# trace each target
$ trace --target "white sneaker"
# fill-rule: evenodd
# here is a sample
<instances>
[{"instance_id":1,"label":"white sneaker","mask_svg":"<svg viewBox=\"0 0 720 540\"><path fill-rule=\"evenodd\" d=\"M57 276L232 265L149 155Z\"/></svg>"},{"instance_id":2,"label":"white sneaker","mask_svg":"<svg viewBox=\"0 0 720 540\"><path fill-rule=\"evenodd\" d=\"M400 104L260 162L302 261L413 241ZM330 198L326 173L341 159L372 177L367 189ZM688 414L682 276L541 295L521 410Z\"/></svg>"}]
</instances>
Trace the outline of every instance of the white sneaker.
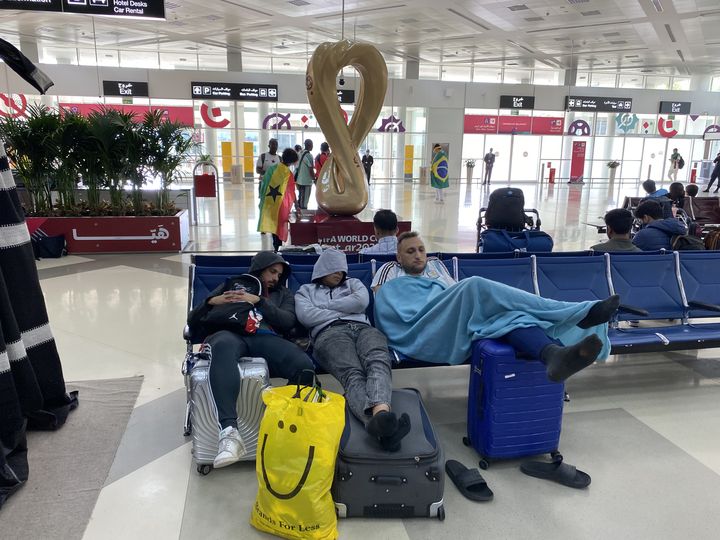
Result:
<instances>
[{"instance_id":1,"label":"white sneaker","mask_svg":"<svg viewBox=\"0 0 720 540\"><path fill-rule=\"evenodd\" d=\"M230 426L224 429L220 433L220 437L218 449L218 453L213 463L213 468L222 468L237 462L247 453L238 431L235 427Z\"/></svg>"}]
</instances>

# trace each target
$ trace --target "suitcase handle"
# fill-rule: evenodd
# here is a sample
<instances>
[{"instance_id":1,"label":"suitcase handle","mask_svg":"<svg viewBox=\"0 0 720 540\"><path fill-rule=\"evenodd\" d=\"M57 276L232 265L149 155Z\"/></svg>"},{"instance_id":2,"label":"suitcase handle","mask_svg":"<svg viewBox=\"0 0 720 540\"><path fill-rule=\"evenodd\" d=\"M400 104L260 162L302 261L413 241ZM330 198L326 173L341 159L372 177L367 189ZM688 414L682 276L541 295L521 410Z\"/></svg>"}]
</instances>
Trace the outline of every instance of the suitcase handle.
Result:
<instances>
[{"instance_id":1,"label":"suitcase handle","mask_svg":"<svg viewBox=\"0 0 720 540\"><path fill-rule=\"evenodd\" d=\"M398 486L403 484L407 482L407 479L405 478L394 476L383 476L377 475L379 476L374 476L369 479L373 482L382 485L389 485Z\"/></svg>"}]
</instances>

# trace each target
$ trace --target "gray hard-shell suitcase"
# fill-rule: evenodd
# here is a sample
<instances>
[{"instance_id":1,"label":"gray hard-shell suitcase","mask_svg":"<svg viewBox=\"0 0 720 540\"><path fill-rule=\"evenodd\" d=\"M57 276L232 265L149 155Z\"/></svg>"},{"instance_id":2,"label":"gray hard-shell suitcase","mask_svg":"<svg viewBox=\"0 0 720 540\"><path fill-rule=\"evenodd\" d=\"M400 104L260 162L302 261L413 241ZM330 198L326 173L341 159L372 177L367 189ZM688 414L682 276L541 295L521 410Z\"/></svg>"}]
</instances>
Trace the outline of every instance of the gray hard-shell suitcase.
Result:
<instances>
[{"instance_id":1,"label":"gray hard-shell suitcase","mask_svg":"<svg viewBox=\"0 0 720 540\"><path fill-rule=\"evenodd\" d=\"M212 469L212 464L218 452L219 434L220 430L215 402L209 384L209 370L210 364L209 355L202 353L188 353L183 366L187 396L185 436L192 435L192 451L198 473L206 476ZM238 363L238 373L241 383L237 404L238 430L248 452L241 460L246 461L254 460L256 456L260 423L265 409L261 394L269 385L269 372L266 362L263 358L242 357Z\"/></svg>"},{"instance_id":2,"label":"gray hard-shell suitcase","mask_svg":"<svg viewBox=\"0 0 720 540\"><path fill-rule=\"evenodd\" d=\"M435 517L444 521L445 515L443 503L445 473L444 468L444 455L419 393L416 389L395 389L392 395L392 409L398 416L407 411L411 421L411 431L402 441L401 449L397 452L389 452L382 449L377 442L368 435L362 423L346 410L346 425L341 440L332 492L339 517L386 517L390 518Z\"/></svg>"}]
</instances>

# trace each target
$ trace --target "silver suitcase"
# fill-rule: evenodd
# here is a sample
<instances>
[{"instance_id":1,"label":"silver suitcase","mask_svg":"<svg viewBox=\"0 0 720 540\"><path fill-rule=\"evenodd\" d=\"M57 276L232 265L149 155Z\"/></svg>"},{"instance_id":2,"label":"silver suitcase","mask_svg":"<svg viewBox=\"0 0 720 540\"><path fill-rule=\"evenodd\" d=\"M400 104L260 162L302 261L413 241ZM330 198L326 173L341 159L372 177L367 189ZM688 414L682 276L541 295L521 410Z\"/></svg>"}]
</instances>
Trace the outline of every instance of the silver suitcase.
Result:
<instances>
[{"instance_id":1,"label":"silver suitcase","mask_svg":"<svg viewBox=\"0 0 720 540\"><path fill-rule=\"evenodd\" d=\"M220 430L216 407L209 384L209 369L210 363L208 354L200 353L188 353L183 366L187 396L186 418L184 432L186 436L192 435L192 451L198 473L205 475L211 471L214 459L217 454ZM238 373L241 383L237 404L238 430L248 452L241 460L250 461L255 459L257 449L259 428L265 407L261 395L264 390L270 386L268 369L265 359L245 357L238 362Z\"/></svg>"}]
</instances>

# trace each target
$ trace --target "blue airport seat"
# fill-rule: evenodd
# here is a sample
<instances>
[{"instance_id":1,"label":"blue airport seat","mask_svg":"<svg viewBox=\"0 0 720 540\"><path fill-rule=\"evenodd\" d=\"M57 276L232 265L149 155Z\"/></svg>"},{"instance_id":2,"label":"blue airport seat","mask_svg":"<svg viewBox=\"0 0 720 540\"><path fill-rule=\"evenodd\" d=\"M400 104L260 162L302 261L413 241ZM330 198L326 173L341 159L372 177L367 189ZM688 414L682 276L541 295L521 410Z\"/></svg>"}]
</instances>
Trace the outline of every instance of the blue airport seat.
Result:
<instances>
[{"instance_id":1,"label":"blue airport seat","mask_svg":"<svg viewBox=\"0 0 720 540\"><path fill-rule=\"evenodd\" d=\"M190 294L189 309L194 309L206 299L210 292L223 282L227 277L248 273L249 266L233 267L196 266L191 266L190 281Z\"/></svg>"},{"instance_id":2,"label":"blue airport seat","mask_svg":"<svg viewBox=\"0 0 720 540\"><path fill-rule=\"evenodd\" d=\"M698 305L694 305L695 301L715 305L720 305L720 252L714 251L699 251L693 252L679 252L680 272L686 298L688 302L689 316L693 318L707 318L720 317L720 313L714 310L703 309Z\"/></svg>"},{"instance_id":3,"label":"blue airport seat","mask_svg":"<svg viewBox=\"0 0 720 540\"><path fill-rule=\"evenodd\" d=\"M499 259L516 258L525 252L516 251L491 253L484 253L466 252L458 253L444 252L438 253L438 257L443 261L450 260L454 257L458 259L471 259L475 260L482 259Z\"/></svg>"},{"instance_id":4,"label":"blue airport seat","mask_svg":"<svg viewBox=\"0 0 720 540\"><path fill-rule=\"evenodd\" d=\"M584 250L582 251L576 251L560 252L556 251L550 252L527 252L531 255L534 255L539 258L541 257L548 258L555 258L578 257L587 257L597 255L601 255L601 253L595 252L591 250Z\"/></svg>"},{"instance_id":5,"label":"blue airport seat","mask_svg":"<svg viewBox=\"0 0 720 540\"><path fill-rule=\"evenodd\" d=\"M197 266L206 267L249 267L251 263L251 260L254 255L230 255L226 256L220 255L191 255L191 262Z\"/></svg>"},{"instance_id":6,"label":"blue airport seat","mask_svg":"<svg viewBox=\"0 0 720 540\"><path fill-rule=\"evenodd\" d=\"M667 319L683 319L685 315L685 309L678 275L679 267L676 255L650 255L640 256L612 253L610 257L611 271L611 282L614 292L620 295L622 303L647 310L648 315L641 315L622 312L618 313L618 320Z\"/></svg>"},{"instance_id":7,"label":"blue airport seat","mask_svg":"<svg viewBox=\"0 0 720 540\"><path fill-rule=\"evenodd\" d=\"M536 293L535 280L535 256L513 259L484 259L480 260L466 259L458 260L458 275L460 280L473 276L477 276L502 283L534 294Z\"/></svg>"},{"instance_id":8,"label":"blue airport seat","mask_svg":"<svg viewBox=\"0 0 720 540\"><path fill-rule=\"evenodd\" d=\"M609 256L600 257L583 255L575 257L538 257L536 261L537 278L539 294L544 297L563 301L576 302L604 299L611 295L607 275L609 264Z\"/></svg>"}]
</instances>

